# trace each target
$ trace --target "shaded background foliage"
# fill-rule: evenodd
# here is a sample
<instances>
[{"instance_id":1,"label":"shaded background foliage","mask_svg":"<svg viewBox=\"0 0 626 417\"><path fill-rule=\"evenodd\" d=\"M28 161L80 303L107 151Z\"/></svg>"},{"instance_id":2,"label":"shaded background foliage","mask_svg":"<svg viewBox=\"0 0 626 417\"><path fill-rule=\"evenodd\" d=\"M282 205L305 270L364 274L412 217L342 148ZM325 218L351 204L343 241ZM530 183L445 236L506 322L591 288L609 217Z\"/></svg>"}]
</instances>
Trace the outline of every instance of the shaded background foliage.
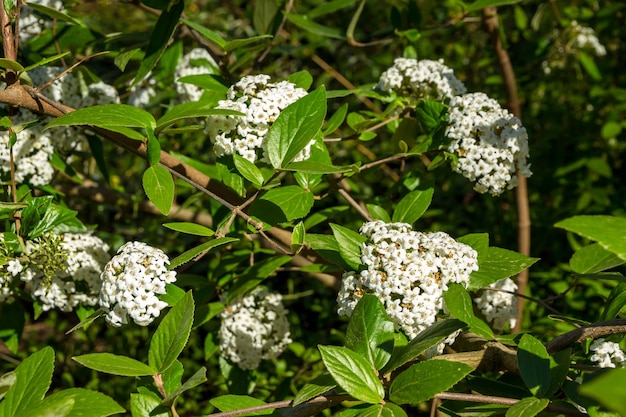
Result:
<instances>
[{"instance_id":1,"label":"shaded background foliage","mask_svg":"<svg viewBox=\"0 0 626 417\"><path fill-rule=\"evenodd\" d=\"M533 176L529 181L532 227L532 255L542 260L530 270L530 293L570 317L594 322L613 284L573 278L566 261L581 242L551 225L574 214L624 214L626 190L624 158L625 67L625 5L618 1L528 1L499 9L502 35L516 73L525 127L529 135ZM291 13L301 18L281 20L285 4L271 0L246 1L190 1L186 6L186 17L221 34L226 39L244 38L280 30L277 36L235 50L225 58L227 85L247 74L266 73L278 81L302 69L312 73L314 88L324 84L327 90L345 90L351 85L371 87L398 56L445 60L471 92L482 91L504 103L507 97L494 52L478 14L464 15L460 1L367 1L353 36L364 47L344 38L358 3L322 14L326 1L294 1ZM445 169L426 170L418 158L389 163L384 170L367 170L348 179L353 196L358 200L388 208L417 184L435 183L435 197L429 211L415 224L418 230L442 230L456 237L472 232L489 232L492 245L515 250L517 246L517 218L513 191L496 198L475 193L466 179ZM285 295L294 342L280 358L264 364L256 373L255 396L268 401L290 397L321 365L316 344L342 344L346 320L336 317L335 291L301 272L284 269L267 283ZM69 358L84 352L110 351L145 358L148 329L108 328L101 322L65 338L60 335L75 323L75 316L50 312L28 327L18 357L24 357L43 344L54 346L59 363L55 371L64 387L81 386L100 389L124 404L135 383L90 371L75 364ZM66 200L86 224L97 224L98 233L114 248L129 240L140 239L161 247L172 256L199 244L199 239L163 229L164 217L143 213L137 206L144 197L139 178L146 163L109 144L103 143L112 188L129 203L96 203L78 198ZM147 45L156 16L135 2L71 1L64 4L69 13L87 23L83 28L60 23L21 48L23 64L30 64L58 50L70 50L76 58L101 50L128 50ZM214 301L254 250L256 263L270 254L259 241L251 240L211 254L180 275L179 284L199 289L203 297ZM209 383L192 393L178 411L193 413L211 411L208 399L227 392L215 347L217 320L210 320L195 331L182 360L187 370L204 363L209 371ZM608 53L589 64L576 55L568 57L564 67L545 75L542 66L553 43L552 32L571 20L593 27ZM399 152L394 122L369 141L355 139L328 146L335 163L366 162ZM181 29L153 72L164 104L149 108L157 117L174 101L174 68L181 55L197 44L188 31ZM76 70L89 80L103 79L124 91L139 65L139 57L134 57L122 73L108 56L95 58ZM207 136L201 133L177 133L163 139L163 148L210 164L215 161ZM523 330L548 338L571 328L568 324L548 318L548 311L539 304L529 302ZM230 213L177 181L177 202L186 208L211 214L216 225ZM350 95L329 100L329 116L347 102L354 118L377 115L386 105L374 98ZM356 230L362 223L349 208L330 212L329 220ZM315 204L317 209L347 205L331 195ZM279 12L277 18L266 20L257 12L273 3ZM315 233L330 233L324 223L309 229ZM351 128L343 125L337 133L348 137ZM0 363L0 372L13 368L9 361ZM230 387L231 392L245 392L247 387ZM327 28L311 27L311 21ZM93 176L102 175L92 166ZM61 175L55 182L68 182Z\"/></svg>"}]
</instances>

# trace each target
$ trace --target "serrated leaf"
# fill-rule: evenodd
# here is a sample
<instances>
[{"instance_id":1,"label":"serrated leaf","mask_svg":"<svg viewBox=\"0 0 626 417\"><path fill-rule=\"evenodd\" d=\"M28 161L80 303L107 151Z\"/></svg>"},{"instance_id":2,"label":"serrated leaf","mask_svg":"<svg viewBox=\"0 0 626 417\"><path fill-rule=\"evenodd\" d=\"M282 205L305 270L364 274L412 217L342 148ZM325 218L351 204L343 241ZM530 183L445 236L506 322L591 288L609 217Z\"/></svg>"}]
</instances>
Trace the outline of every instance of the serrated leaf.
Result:
<instances>
[{"instance_id":1,"label":"serrated leaf","mask_svg":"<svg viewBox=\"0 0 626 417\"><path fill-rule=\"evenodd\" d=\"M145 192L147 196L154 205L162 214L167 215L171 208L173 202L175 191L174 181L170 172L165 167L158 165L152 165L147 168L143 174L142 183Z\"/></svg>"},{"instance_id":2,"label":"serrated leaf","mask_svg":"<svg viewBox=\"0 0 626 417\"><path fill-rule=\"evenodd\" d=\"M264 405L267 404L263 401L246 395L236 395L228 394L218 397L212 398L209 402L221 411L226 412L252 407ZM265 410L261 410L256 412L251 412L243 414L236 414L239 415L245 416L262 415L268 415L273 413L273 409L269 409Z\"/></svg>"},{"instance_id":3,"label":"serrated leaf","mask_svg":"<svg viewBox=\"0 0 626 417\"><path fill-rule=\"evenodd\" d=\"M129 105L121 104L104 104L79 109L63 115L51 121L45 126L44 130L54 127L61 126L84 125L96 126L101 128L132 127L153 128L157 125L154 117L146 111Z\"/></svg>"},{"instance_id":4,"label":"serrated leaf","mask_svg":"<svg viewBox=\"0 0 626 417\"><path fill-rule=\"evenodd\" d=\"M391 355L393 349L394 335L394 324L389 318L382 303L376 296L369 294L365 294L358 302L354 310L351 315L346 335L346 347L358 353L363 357L366 358L375 369L381 369L388 361Z\"/></svg>"},{"instance_id":5,"label":"serrated leaf","mask_svg":"<svg viewBox=\"0 0 626 417\"><path fill-rule=\"evenodd\" d=\"M338 385L355 398L370 403L380 403L384 397L385 392L381 382L377 377L372 366L361 356L357 353L346 348L334 346L318 346L326 368Z\"/></svg>"},{"instance_id":6,"label":"serrated leaf","mask_svg":"<svg viewBox=\"0 0 626 417\"><path fill-rule=\"evenodd\" d=\"M550 358L545 347L540 341L528 334L524 334L520 340L518 346L517 355L521 376L528 389L535 395L539 397L543 396L548 391L550 384Z\"/></svg>"},{"instance_id":7,"label":"serrated leaf","mask_svg":"<svg viewBox=\"0 0 626 417\"><path fill-rule=\"evenodd\" d=\"M86 367L101 372L115 375L126 376L142 376L153 375L159 371L141 362L129 357L108 353L94 353L72 357L72 359Z\"/></svg>"},{"instance_id":8,"label":"serrated leaf","mask_svg":"<svg viewBox=\"0 0 626 417\"><path fill-rule=\"evenodd\" d=\"M293 405L294 407L311 399L323 394L337 386L336 382L331 375L327 373L323 373L305 385L296 395L293 401Z\"/></svg>"},{"instance_id":9,"label":"serrated leaf","mask_svg":"<svg viewBox=\"0 0 626 417\"><path fill-rule=\"evenodd\" d=\"M434 191L434 188L429 188L425 190L415 190L409 193L402 198L396 207L393 213L392 220L394 222L402 222L411 224L421 217L431 203Z\"/></svg>"},{"instance_id":10,"label":"serrated leaf","mask_svg":"<svg viewBox=\"0 0 626 417\"><path fill-rule=\"evenodd\" d=\"M111 398L99 392L81 388L70 388L52 394L46 399L72 399L74 404L67 417L104 417L115 414L123 413L125 410Z\"/></svg>"},{"instance_id":11,"label":"serrated leaf","mask_svg":"<svg viewBox=\"0 0 626 417\"><path fill-rule=\"evenodd\" d=\"M343 226L335 224L330 224L334 236L337 242L341 256L348 265L350 265L351 269L355 271L359 270L361 263L361 243L365 242L368 238Z\"/></svg>"},{"instance_id":12,"label":"serrated leaf","mask_svg":"<svg viewBox=\"0 0 626 417\"><path fill-rule=\"evenodd\" d=\"M249 215L255 217L272 226L280 223L305 217L310 211L314 203L314 198L312 193L296 185L290 185L271 189L253 202L249 211Z\"/></svg>"},{"instance_id":13,"label":"serrated leaf","mask_svg":"<svg viewBox=\"0 0 626 417\"><path fill-rule=\"evenodd\" d=\"M227 237L223 237L208 241L197 246L187 251L171 260L169 267L170 270L175 268L190 261L198 256L204 252L207 252L213 248L222 245L237 241L240 239Z\"/></svg>"},{"instance_id":14,"label":"serrated leaf","mask_svg":"<svg viewBox=\"0 0 626 417\"><path fill-rule=\"evenodd\" d=\"M510 277L517 274L537 262L539 258L531 258L516 252L496 247L489 247L484 253L480 253L478 258L479 270L472 273L468 290L474 290L486 287L502 279Z\"/></svg>"},{"instance_id":15,"label":"serrated leaf","mask_svg":"<svg viewBox=\"0 0 626 417\"><path fill-rule=\"evenodd\" d=\"M462 285L453 283L448 286L448 290L443 293L445 303L447 308L453 316L465 322L469 327L471 331L489 340L494 340L495 337L488 325L474 315L472 301L466 289Z\"/></svg>"},{"instance_id":16,"label":"serrated leaf","mask_svg":"<svg viewBox=\"0 0 626 417\"><path fill-rule=\"evenodd\" d=\"M46 347L31 355L22 361L15 370L15 381L8 390L3 400L0 404L0 414L4 417L19 417L24 416L27 409L34 406L43 399L51 384L52 376L54 365L54 350L50 347Z\"/></svg>"},{"instance_id":17,"label":"serrated leaf","mask_svg":"<svg viewBox=\"0 0 626 417\"><path fill-rule=\"evenodd\" d=\"M267 151L270 162L274 168L281 168L292 162L296 156L319 132L326 114L326 99L325 88L322 86L291 104L283 110L269 129L266 136L267 146Z\"/></svg>"},{"instance_id":18,"label":"serrated leaf","mask_svg":"<svg viewBox=\"0 0 626 417\"><path fill-rule=\"evenodd\" d=\"M130 409L132 417L169 417L170 415L167 408L159 406L160 400L153 395L132 393L130 395Z\"/></svg>"},{"instance_id":19,"label":"serrated leaf","mask_svg":"<svg viewBox=\"0 0 626 417\"><path fill-rule=\"evenodd\" d=\"M394 403L401 404L419 404L434 397L435 395L451 388L468 374L473 371L473 367L463 363L443 360L432 360L415 364L397 376L392 383L389 390L389 397Z\"/></svg>"},{"instance_id":20,"label":"serrated leaf","mask_svg":"<svg viewBox=\"0 0 626 417\"><path fill-rule=\"evenodd\" d=\"M24 415L31 417L65 417L69 415L74 406L74 400L71 398L53 398L47 397L37 404L24 411Z\"/></svg>"},{"instance_id":21,"label":"serrated leaf","mask_svg":"<svg viewBox=\"0 0 626 417\"><path fill-rule=\"evenodd\" d=\"M172 405L176 399L184 392L197 386L207 381L206 374L206 367L202 367L183 384L178 388L167 395L167 396L159 405L168 407Z\"/></svg>"},{"instance_id":22,"label":"serrated leaf","mask_svg":"<svg viewBox=\"0 0 626 417\"><path fill-rule=\"evenodd\" d=\"M615 254L605 249L600 244L596 243L584 247L576 251L570 259L570 266L575 273L582 274L591 274L601 272L622 265L626 262Z\"/></svg>"},{"instance_id":23,"label":"serrated leaf","mask_svg":"<svg viewBox=\"0 0 626 417\"><path fill-rule=\"evenodd\" d=\"M549 403L549 399L541 399L532 397L528 397L522 399L510 407L506 413L504 417L534 417L546 408Z\"/></svg>"},{"instance_id":24,"label":"serrated leaf","mask_svg":"<svg viewBox=\"0 0 626 417\"><path fill-rule=\"evenodd\" d=\"M174 223L164 223L163 226L169 229L183 233L200 236L209 237L215 235L214 231L207 227L196 223L186 222L178 222Z\"/></svg>"},{"instance_id":25,"label":"serrated leaf","mask_svg":"<svg viewBox=\"0 0 626 417\"><path fill-rule=\"evenodd\" d=\"M140 67L135 78L132 83L133 86L144 79L155 66L161 57L174 33L185 6L185 1L179 1L173 3L166 9L161 12L152 32L149 43L147 47L145 55L141 62Z\"/></svg>"},{"instance_id":26,"label":"serrated leaf","mask_svg":"<svg viewBox=\"0 0 626 417\"><path fill-rule=\"evenodd\" d=\"M391 359L383 369L383 374L385 375L405 364L415 359L429 348L438 344L458 330L466 327L465 323L457 319L446 319L437 322L429 327L414 338L406 345L398 347L393 351Z\"/></svg>"},{"instance_id":27,"label":"serrated leaf","mask_svg":"<svg viewBox=\"0 0 626 417\"><path fill-rule=\"evenodd\" d=\"M626 260L626 239L624 233L626 229L626 219L624 218L602 215L582 215L572 217L556 223L555 227L561 228L598 242L604 248L614 253L623 260Z\"/></svg>"},{"instance_id":28,"label":"serrated leaf","mask_svg":"<svg viewBox=\"0 0 626 417\"><path fill-rule=\"evenodd\" d=\"M233 161L236 168L239 173L258 188L262 186L265 180L261 171L256 165L245 158L234 152L233 157Z\"/></svg>"},{"instance_id":29,"label":"serrated leaf","mask_svg":"<svg viewBox=\"0 0 626 417\"><path fill-rule=\"evenodd\" d=\"M167 314L162 320L152 338L150 344L148 360L149 365L160 373L166 370L177 358L184 348L186 344L190 334L194 316L194 301L190 290Z\"/></svg>"}]
</instances>

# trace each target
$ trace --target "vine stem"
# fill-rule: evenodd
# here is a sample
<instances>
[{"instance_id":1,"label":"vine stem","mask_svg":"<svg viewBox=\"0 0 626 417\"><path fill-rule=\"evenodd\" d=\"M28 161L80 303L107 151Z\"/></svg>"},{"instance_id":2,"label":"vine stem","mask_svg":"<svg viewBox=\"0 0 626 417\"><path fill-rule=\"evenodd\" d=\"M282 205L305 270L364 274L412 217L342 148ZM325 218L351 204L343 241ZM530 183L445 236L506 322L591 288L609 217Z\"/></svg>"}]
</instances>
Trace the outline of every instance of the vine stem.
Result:
<instances>
[{"instance_id":1,"label":"vine stem","mask_svg":"<svg viewBox=\"0 0 626 417\"><path fill-rule=\"evenodd\" d=\"M483 22L491 39L504 81L507 93L508 100L507 107L517 118L521 120L521 110L515 75L508 53L504 47L500 38L497 8L493 7L488 7L482 10ZM516 189L516 202L518 218L518 250L522 255L530 256L530 229L531 223L528 196L528 191L526 177L518 173L518 185ZM528 283L528 269L519 273L516 280L518 287L518 292L522 294L526 294ZM519 333L522 325L525 302L524 298L518 298L517 322L512 332Z\"/></svg>"}]
</instances>

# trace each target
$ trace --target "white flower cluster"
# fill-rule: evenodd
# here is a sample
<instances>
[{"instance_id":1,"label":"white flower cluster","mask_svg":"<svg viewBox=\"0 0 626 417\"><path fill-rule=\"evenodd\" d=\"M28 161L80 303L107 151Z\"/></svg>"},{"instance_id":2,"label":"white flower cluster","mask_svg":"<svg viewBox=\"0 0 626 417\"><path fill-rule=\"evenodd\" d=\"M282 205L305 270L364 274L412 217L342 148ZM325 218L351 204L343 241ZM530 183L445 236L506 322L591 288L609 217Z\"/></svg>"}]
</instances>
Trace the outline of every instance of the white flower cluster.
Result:
<instances>
[{"instance_id":1,"label":"white flower cluster","mask_svg":"<svg viewBox=\"0 0 626 417\"><path fill-rule=\"evenodd\" d=\"M591 361L596 362L598 367L605 368L614 368L617 366L622 366L626 365L626 356L624 351L622 351L618 343L606 341L602 338L599 338L592 343L590 350L594 352L590 359Z\"/></svg>"},{"instance_id":2,"label":"white flower cluster","mask_svg":"<svg viewBox=\"0 0 626 417\"><path fill-rule=\"evenodd\" d=\"M14 277L18 276L23 269L23 266L18 259L13 259L4 264L0 266L0 304L7 302L8 303L12 303L14 293L11 287L12 282Z\"/></svg>"},{"instance_id":3,"label":"white flower cluster","mask_svg":"<svg viewBox=\"0 0 626 417\"><path fill-rule=\"evenodd\" d=\"M176 90L179 95L178 99L182 102L193 101L197 101L202 97L204 90L195 85L178 81L182 77L193 75L208 74L215 74L217 71L217 64L211 55L204 48L195 48L183 56L176 66L175 70Z\"/></svg>"},{"instance_id":4,"label":"white flower cluster","mask_svg":"<svg viewBox=\"0 0 626 417\"><path fill-rule=\"evenodd\" d=\"M47 118L39 123L17 132L17 141L13 147L13 154L15 165L15 179L17 183L27 182L35 186L42 186L50 183L55 173L49 161L51 156L56 150L60 152L78 151L86 149L87 140L82 127L64 127L43 131ZM64 76L42 91L42 94L54 101L76 108L80 108L100 104L119 103L119 98L117 92L113 87L102 82L92 84L82 90L78 79L70 73ZM29 72L34 85L38 86L43 84L63 71L63 68L53 67L39 67ZM0 132L0 174L8 174L10 170L9 136L7 132ZM15 126L37 120L37 116L28 110L20 109L12 119Z\"/></svg>"},{"instance_id":5,"label":"white flower cluster","mask_svg":"<svg viewBox=\"0 0 626 417\"><path fill-rule=\"evenodd\" d=\"M146 326L159 316L161 311L168 305L159 299L157 295L166 293L166 284L176 282L176 272L166 270L170 260L165 253L159 249L150 246L142 242L128 242L121 247L113 258L107 263L101 276L102 284L99 296L99 304L106 313L105 320L110 324L117 327L128 323L128 316L138 325Z\"/></svg>"},{"instance_id":6,"label":"white flower cluster","mask_svg":"<svg viewBox=\"0 0 626 417\"><path fill-rule=\"evenodd\" d=\"M33 37L38 35L47 28L52 27L53 20L50 17L45 19L41 16L36 14L34 10L27 6L23 5L20 9L19 31L19 37L21 42L25 42ZM30 3L39 4L60 11L64 11L63 2L58 0L34 0Z\"/></svg>"},{"instance_id":7,"label":"white flower cluster","mask_svg":"<svg viewBox=\"0 0 626 417\"><path fill-rule=\"evenodd\" d=\"M452 98L449 105L448 124L445 134L451 141L447 151L458 154L458 163L453 165L453 169L475 183L474 189L481 193L500 194L507 189L511 189L518 185L517 172L526 177L532 176L527 159L529 155L527 133L520 120L501 107L497 101L482 93L471 93Z\"/></svg>"},{"instance_id":8,"label":"white flower cluster","mask_svg":"<svg viewBox=\"0 0 626 417\"><path fill-rule=\"evenodd\" d=\"M11 272L26 283L26 288L34 298L42 304L43 311L57 308L65 312L71 311L79 304L92 306L97 304L100 287L100 275L104 266L109 259L107 244L97 237L89 234L67 233L61 236L49 236L44 239L37 239L26 242L26 254L29 260L19 265L14 264Z\"/></svg>"},{"instance_id":9,"label":"white flower cluster","mask_svg":"<svg viewBox=\"0 0 626 417\"><path fill-rule=\"evenodd\" d=\"M218 157L236 153L254 163L259 156L257 151L262 150L261 161L268 162L265 138L269 128L279 115L283 109L308 93L304 89L296 87L293 83L286 81L271 84L269 75L259 75L255 76L246 76L229 89L226 100L221 100L216 108L240 111L245 116L210 116L207 121L207 131L210 139L214 145L214 149ZM301 161L310 158L310 149L314 141L312 141L296 156L295 161Z\"/></svg>"},{"instance_id":10,"label":"white flower cluster","mask_svg":"<svg viewBox=\"0 0 626 417\"><path fill-rule=\"evenodd\" d=\"M282 295L275 293L269 293L266 289L257 288L254 292L227 306L221 314L222 323L219 332L221 355L237 365L242 369L250 370L258 367L262 359L272 359L278 357L289 343L291 343L289 325L287 318L287 312L282 303Z\"/></svg>"},{"instance_id":11,"label":"white flower cluster","mask_svg":"<svg viewBox=\"0 0 626 417\"><path fill-rule=\"evenodd\" d=\"M505 291L515 292L518 288L515 282L510 278L505 278L491 285L486 289L482 290L480 296L473 300L480 311L491 324L494 329L501 331L506 330L507 327L511 328L515 327L517 314L517 299L515 295Z\"/></svg>"},{"instance_id":12,"label":"white flower cluster","mask_svg":"<svg viewBox=\"0 0 626 417\"><path fill-rule=\"evenodd\" d=\"M424 233L411 230L411 225L403 223L385 223L381 221L366 222L360 229L360 233L368 238L361 246L361 261L365 268L359 272L347 272L343 274L342 287L337 298L339 315L350 315L361 297L367 293L376 295L382 302L388 314L398 327L411 339L437 321L444 313L443 293L447 290L449 283L468 284L472 271L478 270L477 252L467 245L457 242L444 232Z\"/></svg>"},{"instance_id":13,"label":"white flower cluster","mask_svg":"<svg viewBox=\"0 0 626 417\"><path fill-rule=\"evenodd\" d=\"M576 56L582 50L587 51L598 57L605 56L607 52L605 47L601 44L595 32L592 28L581 25L576 21L572 21L564 31L556 30L551 34L552 44L545 59L542 63L543 73L550 74L553 69L562 69L568 66L568 57Z\"/></svg>"},{"instance_id":14,"label":"white flower cluster","mask_svg":"<svg viewBox=\"0 0 626 417\"><path fill-rule=\"evenodd\" d=\"M405 58L395 58L393 66L388 69L381 75L377 87L384 92L395 92L400 95L409 97L416 100L423 99L448 101L453 97L465 93L466 89L463 83L456 78L452 69L443 64L443 60L434 61L432 60L420 60Z\"/></svg>"}]
</instances>

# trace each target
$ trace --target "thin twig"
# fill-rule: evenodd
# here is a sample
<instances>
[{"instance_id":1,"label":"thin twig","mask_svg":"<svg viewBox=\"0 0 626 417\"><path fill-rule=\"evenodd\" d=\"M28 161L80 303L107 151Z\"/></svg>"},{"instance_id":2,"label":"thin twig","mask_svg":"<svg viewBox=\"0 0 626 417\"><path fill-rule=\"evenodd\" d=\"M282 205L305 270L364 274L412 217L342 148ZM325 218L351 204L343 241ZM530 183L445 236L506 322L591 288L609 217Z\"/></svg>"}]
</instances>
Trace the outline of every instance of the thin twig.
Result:
<instances>
[{"instance_id":1,"label":"thin twig","mask_svg":"<svg viewBox=\"0 0 626 417\"><path fill-rule=\"evenodd\" d=\"M589 338L598 338L615 334L622 334L626 333L626 319L614 319L608 321L593 323L589 325L580 327L555 338L545 344L546 350L550 353L554 353L565 349L577 343Z\"/></svg>"},{"instance_id":2,"label":"thin twig","mask_svg":"<svg viewBox=\"0 0 626 417\"><path fill-rule=\"evenodd\" d=\"M497 8L493 7L488 7L482 10L483 22L491 39L503 77L507 92L508 102L507 106L514 115L521 120L521 110L517 88L515 74L508 53L504 47L500 38ZM530 256L530 229L531 223L528 198L528 193L526 177L518 173L518 185L516 189L516 199L518 219L518 250L522 255ZM519 273L516 279L519 293L524 294L526 293L528 281L528 270L526 269ZM523 322L524 304L523 298L518 301L518 308L517 321L512 333L519 333Z\"/></svg>"}]
</instances>

